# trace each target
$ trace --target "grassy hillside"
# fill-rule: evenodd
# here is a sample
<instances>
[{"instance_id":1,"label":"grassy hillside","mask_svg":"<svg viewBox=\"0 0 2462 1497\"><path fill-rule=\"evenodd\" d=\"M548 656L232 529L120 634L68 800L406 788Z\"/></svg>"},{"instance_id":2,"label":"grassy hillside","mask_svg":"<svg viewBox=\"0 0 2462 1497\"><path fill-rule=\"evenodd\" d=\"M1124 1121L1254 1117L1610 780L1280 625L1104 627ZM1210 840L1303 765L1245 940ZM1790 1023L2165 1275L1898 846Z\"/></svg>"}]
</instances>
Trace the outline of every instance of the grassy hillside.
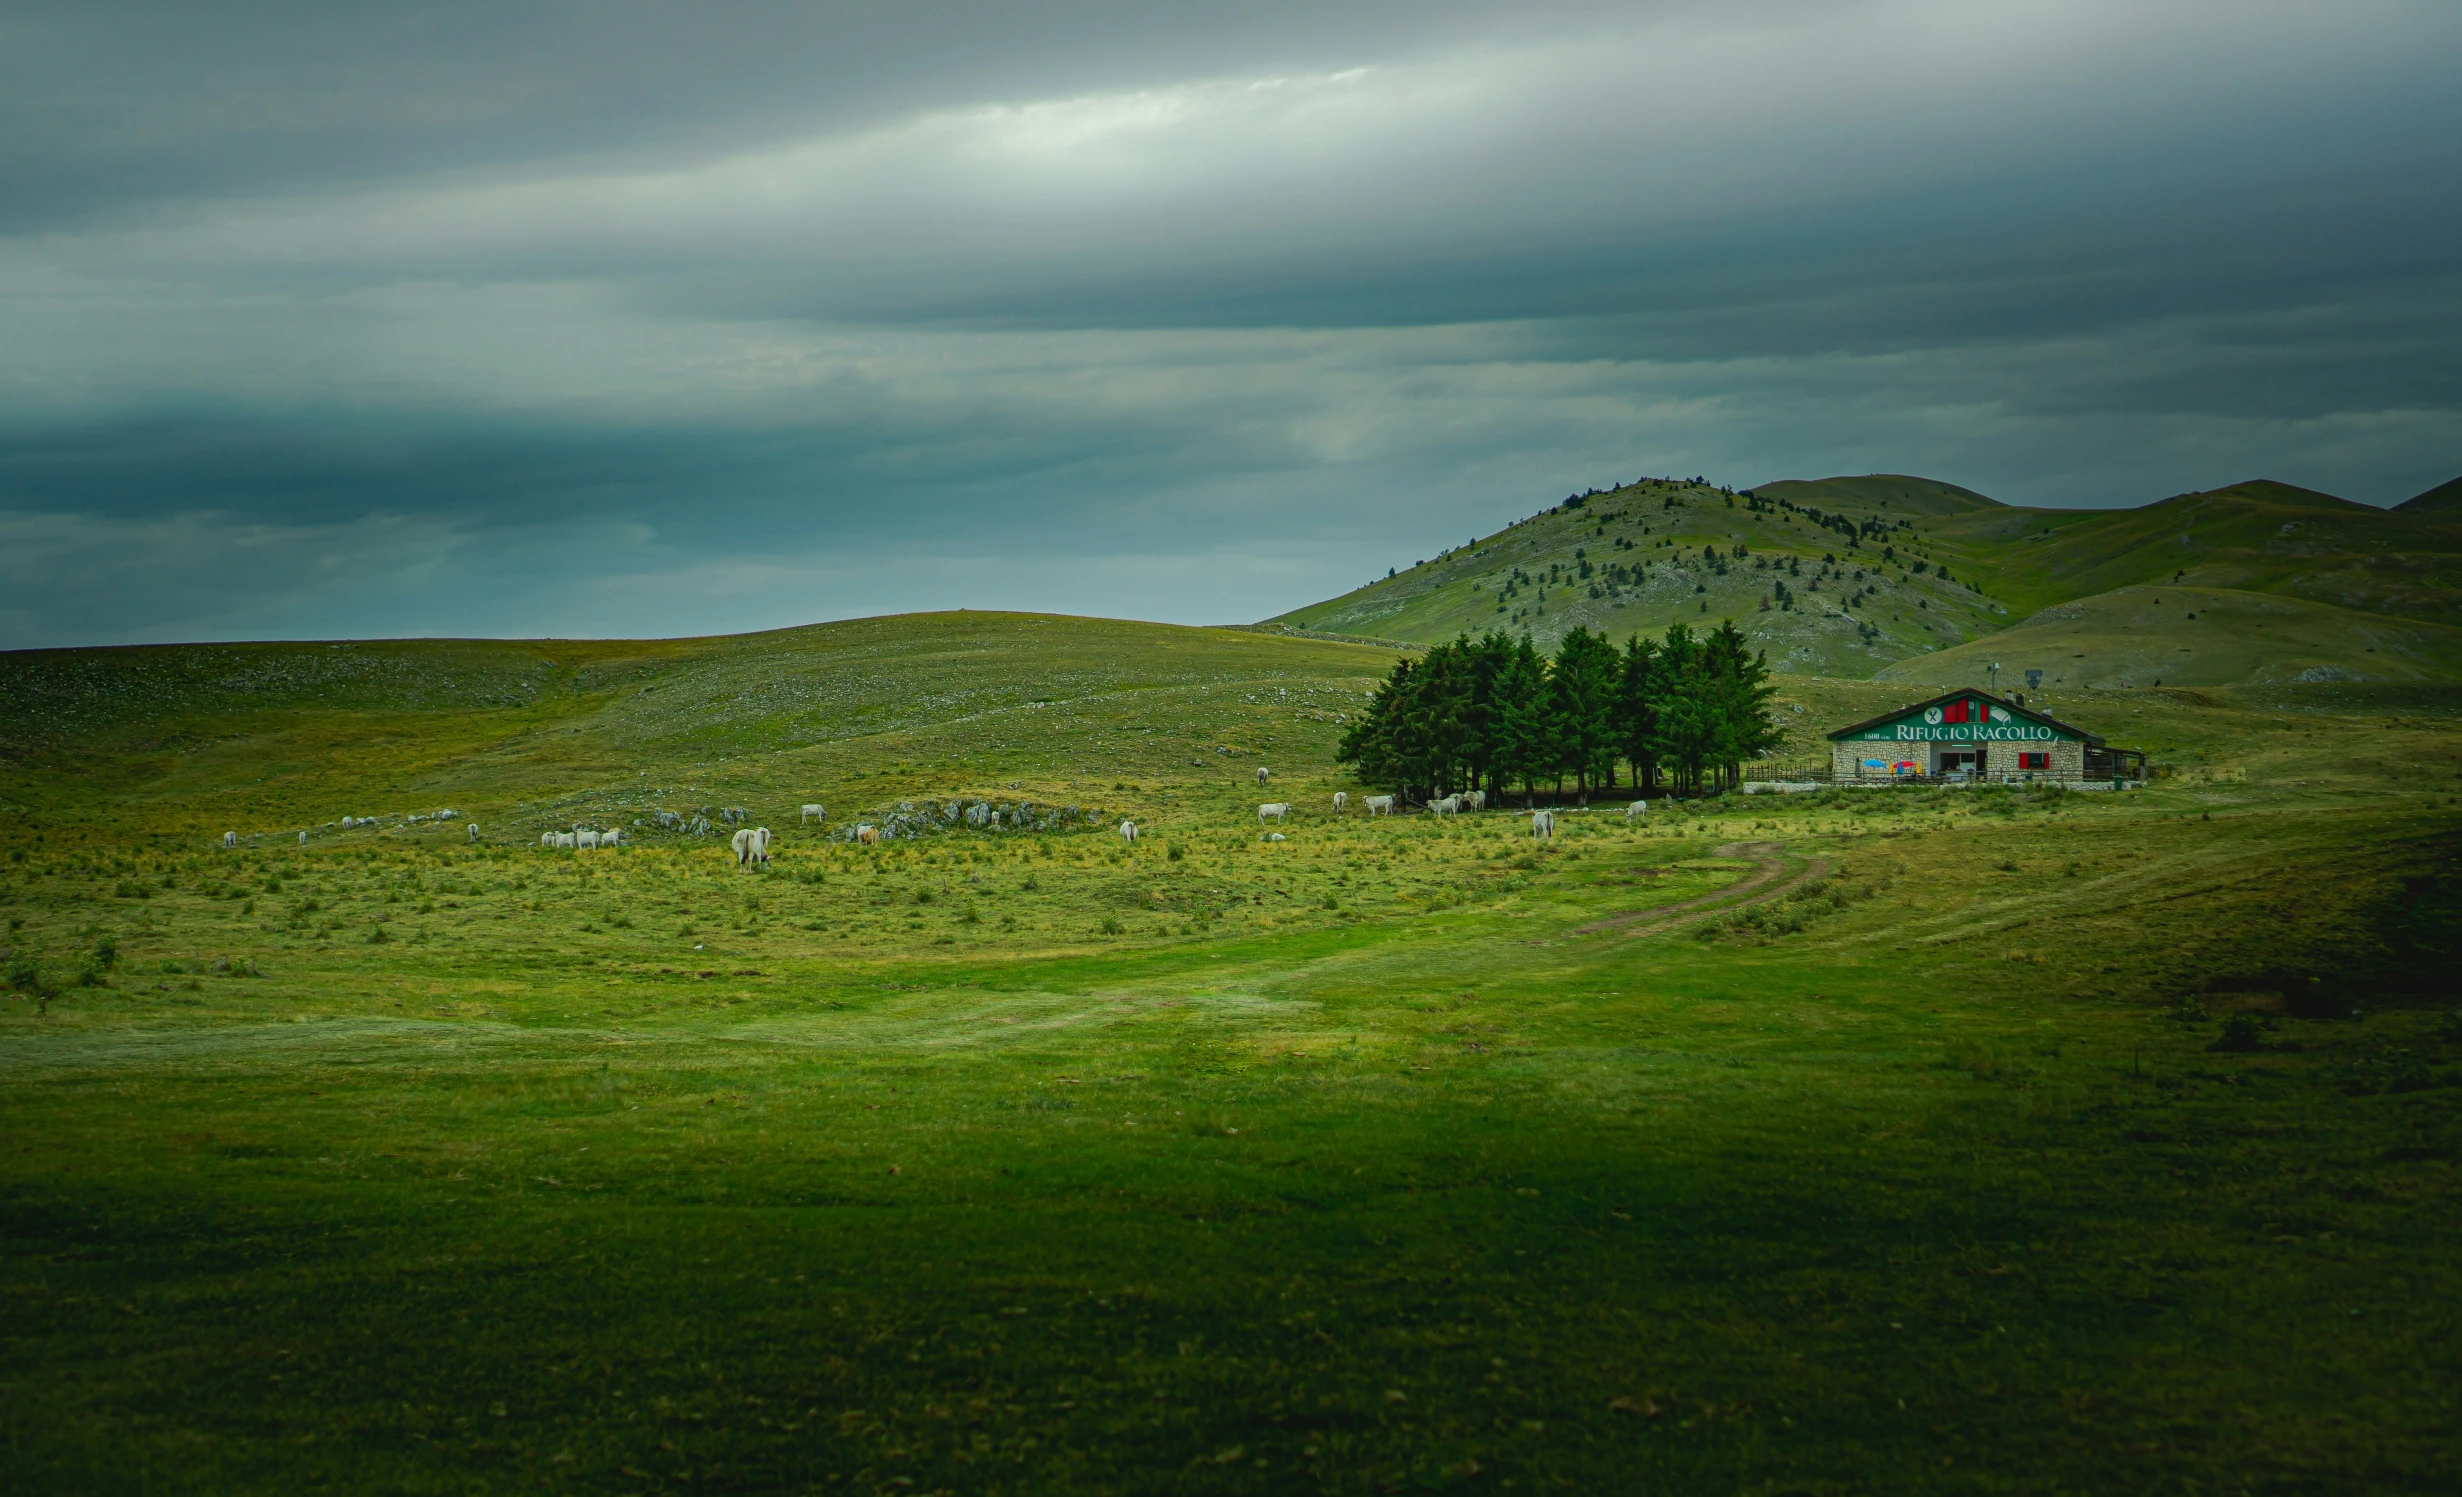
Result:
<instances>
[{"instance_id":1,"label":"grassy hillside","mask_svg":"<svg viewBox=\"0 0 2462 1497\"><path fill-rule=\"evenodd\" d=\"M1698 484L1651 481L1569 500L1496 533L1339 598L1281 615L1272 622L1327 632L1429 642L1494 628L1529 633L1547 648L1578 624L1621 639L1681 622L1707 626L1731 617L1783 672L1862 677L1907 654L1952 646L1991 632L2008 621L2005 607L1937 574L1917 551L1904 556L1882 539L1855 542L1820 521L1840 512L1814 504L1789 508ZM1907 515L1876 506L1894 525Z\"/></svg>"},{"instance_id":2,"label":"grassy hillside","mask_svg":"<svg viewBox=\"0 0 2462 1497\"><path fill-rule=\"evenodd\" d=\"M1577 623L1621 636L1733 616L1781 671L1943 682L1992 657L1991 636L2044 614L2070 655L2111 662L2106 681L2169 678L2143 632L2166 616L2141 617L2125 590L2164 586L2269 596L2306 605L2292 655L2229 647L2193 629L2164 648L2199 656L2199 684L2254 683L2325 671L2352 680L2433 678L2445 672L2447 630L2462 626L2462 523L2433 512L2389 513L2289 485L2259 480L2127 510L2048 510L2009 506L1953 485L1896 474L1772 483L1741 497L1703 486L1647 484L1583 497L1355 593L1282 616L1289 626L1427 642L1493 627L1530 631L1547 646ZM2044 650L2053 636L2040 632L2009 648ZM2434 627L2375 630L2368 618Z\"/></svg>"},{"instance_id":3,"label":"grassy hillside","mask_svg":"<svg viewBox=\"0 0 2462 1497\"><path fill-rule=\"evenodd\" d=\"M2443 515L2462 510L2462 477L2457 477L2426 491L2394 507L2397 512L2405 513Z\"/></svg>"},{"instance_id":4,"label":"grassy hillside","mask_svg":"<svg viewBox=\"0 0 2462 1497\"><path fill-rule=\"evenodd\" d=\"M1953 650L1902 661L1881 671L1878 680L1941 688L1987 684L1986 664L1999 662L2001 686L2016 690L2028 668L2042 670L2046 687L2195 687L2321 681L2462 682L2462 629L2362 613L2277 595L2188 586L2129 587L2045 609L2002 633Z\"/></svg>"},{"instance_id":5,"label":"grassy hillside","mask_svg":"<svg viewBox=\"0 0 2462 1497\"><path fill-rule=\"evenodd\" d=\"M2340 607L2446 624L2462 623L2462 523L2382 511L2285 485L2257 481L2122 511L2013 510L1941 519L1922 527L1945 555L1969 567L2022 616L2043 607L2127 586L2174 582L2281 594Z\"/></svg>"},{"instance_id":6,"label":"grassy hillside","mask_svg":"<svg viewBox=\"0 0 2462 1497\"><path fill-rule=\"evenodd\" d=\"M2125 796L1885 791L1658 806L1645 821L1572 813L1543 845L1512 815L1337 820L1331 735L1392 652L1273 635L966 613L658 645L282 647L271 673L210 650L0 659L47 675L40 721L9 711L0 836L0 1325L10 1349L0 1427L18 1489L1361 1493L1453 1486L1521 1491L2432 1490L2462 1455L2450 1407L2462 1240L2462 1030L2438 1003L2462 909L2451 691L2378 682L2179 692L2064 687L2063 714L2157 753L2166 777ZM870 849L795 824L795 804L886 805L960 791L1101 805L1147 832L955 830ZM699 800L747 805L781 832L773 867L740 872L710 838L662 837L607 855L541 851L534 827ZM1899 684L1789 677L1780 700L1798 741L1905 696ZM290 838L323 812L471 808L486 837L420 823ZM1258 840L1262 793L1297 802L1280 843ZM307 663L358 654L347 690L302 680ZM153 683L161 720L125 708L128 680ZM268 834L233 853L213 845L225 822Z\"/></svg>"},{"instance_id":7,"label":"grassy hillside","mask_svg":"<svg viewBox=\"0 0 2462 1497\"><path fill-rule=\"evenodd\" d=\"M1809 480L1786 480L1763 485L1752 492L1804 506L1861 512L1887 510L1897 515L1938 516L1984 513L2008 508L2000 502L1960 486L1907 475L1884 474Z\"/></svg>"},{"instance_id":8,"label":"grassy hillside","mask_svg":"<svg viewBox=\"0 0 2462 1497\"><path fill-rule=\"evenodd\" d=\"M452 807L508 833L531 834L585 817L628 821L656 810L740 805L775 823L809 800L857 811L903 795L1024 793L1057 803L1096 788L1079 767L1100 760L1102 786L1198 760L1228 778L1280 753L1328 754L1342 715L1391 663L1390 651L1257 634L1049 616L961 612L856 621L746 636L633 644L409 642L327 646L206 646L0 655L0 700L29 705L0 715L0 803L44 819L108 809L118 824L166 833L328 831L340 818Z\"/></svg>"}]
</instances>

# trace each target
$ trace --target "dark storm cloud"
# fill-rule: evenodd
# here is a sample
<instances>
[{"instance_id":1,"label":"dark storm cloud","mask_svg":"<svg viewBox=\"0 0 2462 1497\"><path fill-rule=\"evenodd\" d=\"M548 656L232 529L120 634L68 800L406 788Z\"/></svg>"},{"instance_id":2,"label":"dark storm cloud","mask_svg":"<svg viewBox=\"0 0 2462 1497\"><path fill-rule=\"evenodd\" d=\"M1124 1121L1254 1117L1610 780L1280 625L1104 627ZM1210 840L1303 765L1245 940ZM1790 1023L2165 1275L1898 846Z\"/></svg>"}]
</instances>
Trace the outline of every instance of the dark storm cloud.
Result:
<instances>
[{"instance_id":1,"label":"dark storm cloud","mask_svg":"<svg viewBox=\"0 0 2462 1497\"><path fill-rule=\"evenodd\" d=\"M677 161L927 110L1139 87L1161 77L1277 69L1327 55L1404 53L1597 14L1647 15L1652 7L1533 3L1500 20L1487 7L1434 0L1353 0L1338 6L1275 0L1229 5L1088 0L1067 4L902 0L900 4L676 3L575 1L517 6L453 0L410 7L247 0L205 6L149 0L95 0L0 18L0 229L24 230L218 196L300 192L439 173L489 174L543 161Z\"/></svg>"},{"instance_id":2,"label":"dark storm cloud","mask_svg":"<svg viewBox=\"0 0 2462 1497\"><path fill-rule=\"evenodd\" d=\"M63 9L0 34L0 644L206 633L680 632L930 605L1054 606L1191 619L1257 616L1335 590L1583 484L1651 472L1709 472L1741 483L1835 471L1922 470L2021 502L2126 503L2261 473L2386 503L2462 468L2462 108L2448 84L2462 16L2435 5L2259 6L1923 4L1599 7L708 7Z\"/></svg>"}]
</instances>

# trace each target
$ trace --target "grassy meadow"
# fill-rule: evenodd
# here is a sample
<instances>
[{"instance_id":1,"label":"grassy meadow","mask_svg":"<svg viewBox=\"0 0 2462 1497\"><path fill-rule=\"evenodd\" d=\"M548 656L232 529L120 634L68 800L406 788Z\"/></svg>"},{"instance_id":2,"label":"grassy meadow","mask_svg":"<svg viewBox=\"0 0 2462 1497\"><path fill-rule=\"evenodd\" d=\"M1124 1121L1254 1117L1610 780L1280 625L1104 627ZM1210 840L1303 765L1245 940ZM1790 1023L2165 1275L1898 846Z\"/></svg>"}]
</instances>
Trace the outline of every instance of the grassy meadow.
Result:
<instances>
[{"instance_id":1,"label":"grassy meadow","mask_svg":"<svg viewBox=\"0 0 2462 1497\"><path fill-rule=\"evenodd\" d=\"M1565 812L1547 845L1515 814L1364 819L1332 744L1393 652L1330 640L1018 615L953 614L672 643L199 647L0 658L0 958L0 1434L13 1490L529 1492L2445 1492L2462 1457L2462 1034L2450 981L2462 894L2462 700L2435 683L2110 690L2062 684L2052 709L2163 766L2152 787L2124 794L1891 789ZM865 848L836 833L902 802L968 797L1076 809L1075 831L961 830ZM1905 684L1783 677L1790 754L1911 694ZM666 834L654 813L735 806L779 834L769 869L735 869L717 838ZM537 836L579 822L627 827L635 847L560 854ZM1259 801L1294 803L1267 843Z\"/></svg>"}]
</instances>

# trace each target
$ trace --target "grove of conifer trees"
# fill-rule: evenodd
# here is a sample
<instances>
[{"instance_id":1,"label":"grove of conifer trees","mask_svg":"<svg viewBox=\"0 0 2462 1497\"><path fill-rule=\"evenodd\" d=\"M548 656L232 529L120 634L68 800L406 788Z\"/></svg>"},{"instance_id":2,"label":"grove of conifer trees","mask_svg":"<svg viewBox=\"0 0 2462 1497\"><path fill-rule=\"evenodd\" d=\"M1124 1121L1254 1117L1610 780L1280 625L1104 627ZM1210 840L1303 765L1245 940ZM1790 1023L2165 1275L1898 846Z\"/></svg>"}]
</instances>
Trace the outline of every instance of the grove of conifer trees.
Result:
<instances>
[{"instance_id":1,"label":"grove of conifer trees","mask_svg":"<svg viewBox=\"0 0 2462 1497\"><path fill-rule=\"evenodd\" d=\"M1766 660L1729 621L1703 636L1678 623L1656 642L1635 636L1621 650L1603 635L1578 627L1564 637L1552 659L1539 652L1526 633L1517 640L1498 631L1434 646L1420 659L1401 659L1375 693L1364 716L1346 731L1336 755L1365 781L1414 802L1470 788L1533 798L1544 785L1560 798L1569 778L1579 795L1616 788L1620 763L1637 790L1666 785L1684 793L1738 783L1742 763L1778 745Z\"/></svg>"}]
</instances>

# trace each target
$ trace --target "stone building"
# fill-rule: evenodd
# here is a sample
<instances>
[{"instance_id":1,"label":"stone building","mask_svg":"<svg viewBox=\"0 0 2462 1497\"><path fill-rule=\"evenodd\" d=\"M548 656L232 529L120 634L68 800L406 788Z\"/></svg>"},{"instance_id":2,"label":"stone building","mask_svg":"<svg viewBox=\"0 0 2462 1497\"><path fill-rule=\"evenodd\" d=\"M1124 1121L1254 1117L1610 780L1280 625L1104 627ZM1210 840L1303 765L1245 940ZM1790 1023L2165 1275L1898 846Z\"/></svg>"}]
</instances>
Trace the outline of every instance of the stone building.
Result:
<instances>
[{"instance_id":1,"label":"stone building","mask_svg":"<svg viewBox=\"0 0 2462 1497\"><path fill-rule=\"evenodd\" d=\"M2135 782L2145 777L2143 752L2110 747L2103 738L2025 706L2022 696L2009 700L1979 690L1961 689L1828 733L1833 746L1832 778L1838 783L1933 778L2076 784Z\"/></svg>"}]
</instances>

